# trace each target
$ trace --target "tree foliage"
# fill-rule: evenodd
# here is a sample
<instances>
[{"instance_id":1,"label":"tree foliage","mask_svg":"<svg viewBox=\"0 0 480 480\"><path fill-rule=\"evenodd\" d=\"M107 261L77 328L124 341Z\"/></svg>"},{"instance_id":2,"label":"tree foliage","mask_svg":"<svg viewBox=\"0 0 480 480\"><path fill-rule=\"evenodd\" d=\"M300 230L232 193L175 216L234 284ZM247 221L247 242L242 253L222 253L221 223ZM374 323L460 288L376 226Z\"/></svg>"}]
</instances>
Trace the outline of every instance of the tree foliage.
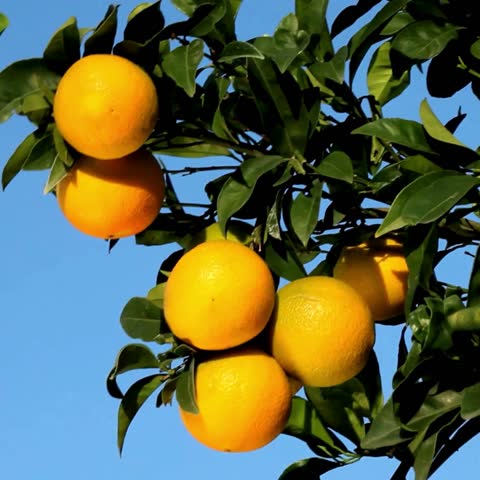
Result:
<instances>
[{"instance_id":1,"label":"tree foliage","mask_svg":"<svg viewBox=\"0 0 480 480\"><path fill-rule=\"evenodd\" d=\"M405 325L398 342L398 363L390 397L384 401L377 360L374 355L363 372L344 384L328 388L305 388L306 398L296 397L285 433L306 442L313 455L288 467L280 478L311 479L366 456L393 456L400 462L392 478L401 479L413 468L416 480L428 479L461 445L480 432L480 273L478 208L480 156L478 150L461 142L454 133L466 115L461 112L444 125L425 98L418 101L419 120L384 117L384 106L409 88L412 69L420 69L431 97L448 98L467 87L480 99L480 15L470 0L357 0L327 23L328 0L296 0L272 35L243 40L236 37L235 19L242 0L171 0L186 19L169 25L162 14L160 2L141 4L130 13L120 41L116 42L118 6L111 5L96 29L80 29L74 17L69 19L51 36L42 57L17 61L0 72L0 121L6 121L12 114L25 115L35 127L4 165L2 179L4 189L21 170L49 170L45 191L50 192L69 170L77 155L59 136L52 119L52 101L59 78L81 55L110 52L130 58L148 71L156 83L163 114L146 145L156 154L192 158L192 166L167 173L167 197L156 222L135 238L139 245L185 244L185 239L217 219L224 231L231 219L245 219L254 225L253 247L261 253L278 279L293 280L309 274L330 274L341 248L372 236L393 235L403 243L410 271L405 314L389 323ZM162 316L163 290L168 273L184 251L180 248L161 264L156 285L142 298L130 299L119 319L126 334L136 341L120 350L106 383L109 393L120 401L118 416L118 444L121 451L130 422L149 396L156 395L156 406L171 404L174 395L185 410L196 411L192 379L195 359L199 354L173 337ZM195 211L186 208L175 192L173 173L196 174L195 158L211 157L210 171L225 170L203 187L209 202ZM473 254L469 285L458 287L436 277L438 263L459 248ZM151 369L155 372L136 380L125 393L119 388L116 379L126 371ZM358 97L352 85L360 74L369 93ZM7 26L6 18L0 14L0 32ZM338 39L350 35L344 45Z\"/></svg>"}]
</instances>

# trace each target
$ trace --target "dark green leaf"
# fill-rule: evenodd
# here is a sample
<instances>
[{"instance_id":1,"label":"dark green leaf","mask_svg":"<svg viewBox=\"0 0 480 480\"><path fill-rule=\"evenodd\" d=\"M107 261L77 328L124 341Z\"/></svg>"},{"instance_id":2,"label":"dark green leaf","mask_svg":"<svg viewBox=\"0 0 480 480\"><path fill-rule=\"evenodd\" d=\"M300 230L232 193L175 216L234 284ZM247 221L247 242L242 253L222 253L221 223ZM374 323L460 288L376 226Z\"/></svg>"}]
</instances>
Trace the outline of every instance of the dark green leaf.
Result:
<instances>
[{"instance_id":1,"label":"dark green leaf","mask_svg":"<svg viewBox=\"0 0 480 480\"><path fill-rule=\"evenodd\" d=\"M317 179L313 181L308 193L300 192L293 200L290 207L289 218L291 225L295 234L304 246L307 245L319 219L320 205L323 187L323 182Z\"/></svg>"},{"instance_id":2,"label":"dark green leaf","mask_svg":"<svg viewBox=\"0 0 480 480\"><path fill-rule=\"evenodd\" d=\"M72 167L74 160L69 151L68 147L57 128L55 126L53 129L53 137L55 149L58 157L67 168Z\"/></svg>"},{"instance_id":3,"label":"dark green leaf","mask_svg":"<svg viewBox=\"0 0 480 480\"><path fill-rule=\"evenodd\" d=\"M458 37L458 26L451 24L441 24L433 20L422 20L417 22L409 24L396 35L392 43L392 48L398 51L407 57L417 60L427 60L439 54L447 45L452 40Z\"/></svg>"},{"instance_id":4,"label":"dark green leaf","mask_svg":"<svg viewBox=\"0 0 480 480\"><path fill-rule=\"evenodd\" d=\"M162 68L167 75L192 98L195 93L196 89L196 78L197 68L204 55L204 44L202 40L196 39L188 45L183 45L168 53L164 58L162 62Z\"/></svg>"},{"instance_id":5,"label":"dark green leaf","mask_svg":"<svg viewBox=\"0 0 480 480\"><path fill-rule=\"evenodd\" d=\"M452 144L464 148L469 148L458 140L440 121L433 112L426 99L421 102L420 109L420 115L424 128L431 137L442 142Z\"/></svg>"},{"instance_id":6,"label":"dark green leaf","mask_svg":"<svg viewBox=\"0 0 480 480\"><path fill-rule=\"evenodd\" d=\"M217 206L218 218L221 230L225 232L226 225L229 219L244 206L251 196L255 186L249 186L244 182L243 178L238 175L231 175L224 184L217 198Z\"/></svg>"},{"instance_id":7,"label":"dark green leaf","mask_svg":"<svg viewBox=\"0 0 480 480\"><path fill-rule=\"evenodd\" d=\"M138 411L150 396L168 377L167 375L157 375L159 374L145 377L134 383L126 392L120 404L118 412L118 420L117 443L120 454L122 453L126 434L131 423Z\"/></svg>"},{"instance_id":8,"label":"dark green leaf","mask_svg":"<svg viewBox=\"0 0 480 480\"><path fill-rule=\"evenodd\" d=\"M38 130L30 134L21 142L9 159L3 169L2 174L2 187L4 190L14 177L20 172L27 161L32 150L35 144L39 141L38 138L42 138L42 134Z\"/></svg>"},{"instance_id":9,"label":"dark green leaf","mask_svg":"<svg viewBox=\"0 0 480 480\"><path fill-rule=\"evenodd\" d=\"M410 0L391 0L378 12L371 21L370 21L354 34L349 42L349 55L351 59L350 64L350 83L351 83L361 62L365 57L368 50L373 44L380 40L378 33L398 12L404 9Z\"/></svg>"},{"instance_id":10,"label":"dark green leaf","mask_svg":"<svg viewBox=\"0 0 480 480\"><path fill-rule=\"evenodd\" d=\"M480 383L476 384L468 387L463 391L463 397L461 405L461 417L467 420L480 416Z\"/></svg>"},{"instance_id":11,"label":"dark green leaf","mask_svg":"<svg viewBox=\"0 0 480 480\"><path fill-rule=\"evenodd\" d=\"M421 124L414 121L398 118L385 118L370 122L352 131L353 134L361 134L369 136L376 136L386 141L413 149L421 152L430 153L435 153L432 149L428 141L423 128Z\"/></svg>"},{"instance_id":12,"label":"dark green leaf","mask_svg":"<svg viewBox=\"0 0 480 480\"><path fill-rule=\"evenodd\" d=\"M432 462L435 455L436 445L438 436L438 432L429 436L427 439L423 439L418 448L415 452L415 458L413 464L415 475L415 480L426 480L428 477Z\"/></svg>"},{"instance_id":13,"label":"dark green leaf","mask_svg":"<svg viewBox=\"0 0 480 480\"><path fill-rule=\"evenodd\" d=\"M409 24L415 21L415 20L408 12L404 11L400 11L392 17L390 21L384 26L380 33L383 36L390 36L395 34L401 30Z\"/></svg>"},{"instance_id":14,"label":"dark green leaf","mask_svg":"<svg viewBox=\"0 0 480 480\"><path fill-rule=\"evenodd\" d=\"M84 56L102 53L107 54L111 53L114 44L118 21L118 5L109 5L107 10L103 19L95 29L91 36L86 41L84 47Z\"/></svg>"},{"instance_id":15,"label":"dark green leaf","mask_svg":"<svg viewBox=\"0 0 480 480\"><path fill-rule=\"evenodd\" d=\"M282 474L279 478L279 480L319 480L320 475L334 469L342 465L342 463L329 461L324 459L314 457L298 461L289 466Z\"/></svg>"},{"instance_id":16,"label":"dark green leaf","mask_svg":"<svg viewBox=\"0 0 480 480\"><path fill-rule=\"evenodd\" d=\"M165 19L159 8L161 1L157 1L152 3L144 3L137 6L129 15L127 24L124 31L124 39L134 41L143 44L152 38L162 30L165 24Z\"/></svg>"},{"instance_id":17,"label":"dark green leaf","mask_svg":"<svg viewBox=\"0 0 480 480\"><path fill-rule=\"evenodd\" d=\"M470 48L470 52L475 58L480 59L480 39L471 44Z\"/></svg>"},{"instance_id":18,"label":"dark green leaf","mask_svg":"<svg viewBox=\"0 0 480 480\"><path fill-rule=\"evenodd\" d=\"M230 62L234 60L245 58L254 58L263 59L264 56L253 44L239 41L235 41L230 43L223 49L221 54L217 61L222 62Z\"/></svg>"},{"instance_id":19,"label":"dark green leaf","mask_svg":"<svg viewBox=\"0 0 480 480\"><path fill-rule=\"evenodd\" d=\"M408 437L403 433L400 419L398 417L395 412L392 398L391 397L379 412L370 427L367 433L361 442L361 448L368 450L373 450L384 447L396 445L405 441Z\"/></svg>"},{"instance_id":20,"label":"dark green leaf","mask_svg":"<svg viewBox=\"0 0 480 480\"><path fill-rule=\"evenodd\" d=\"M459 408L462 402L462 395L454 390L447 390L434 395L428 395L424 402L416 414L406 423L405 427L410 430L418 432L428 427L433 421L446 413Z\"/></svg>"},{"instance_id":21,"label":"dark green leaf","mask_svg":"<svg viewBox=\"0 0 480 480\"><path fill-rule=\"evenodd\" d=\"M278 240L270 237L265 246L265 260L274 273L280 277L290 281L306 276L306 273L302 263L299 259L290 242L285 240Z\"/></svg>"},{"instance_id":22,"label":"dark green leaf","mask_svg":"<svg viewBox=\"0 0 480 480\"><path fill-rule=\"evenodd\" d=\"M156 407L158 408L162 405L171 405L176 389L176 385L179 377L174 377L166 381L163 388L157 398Z\"/></svg>"},{"instance_id":23,"label":"dark green leaf","mask_svg":"<svg viewBox=\"0 0 480 480\"><path fill-rule=\"evenodd\" d=\"M59 79L58 75L49 69L43 59L34 58L15 62L0 72L0 123L6 121L11 115L17 111L22 114L21 106L25 98L37 94L42 94L46 91L51 91L55 90Z\"/></svg>"},{"instance_id":24,"label":"dark green leaf","mask_svg":"<svg viewBox=\"0 0 480 480\"><path fill-rule=\"evenodd\" d=\"M295 0L295 11L298 21L299 29L303 30L309 33L311 39L309 49L313 53L315 57L322 60L333 55L334 52L326 17L327 15L328 0Z\"/></svg>"},{"instance_id":25,"label":"dark green leaf","mask_svg":"<svg viewBox=\"0 0 480 480\"><path fill-rule=\"evenodd\" d=\"M409 234L404 245L407 264L409 270L407 294L405 300L405 312L409 313L412 306L416 291L419 286L428 291L430 286L429 284L432 278L434 265L434 256L438 248L438 235L436 225L419 225L408 230Z\"/></svg>"},{"instance_id":26,"label":"dark green leaf","mask_svg":"<svg viewBox=\"0 0 480 480\"><path fill-rule=\"evenodd\" d=\"M152 144L147 142L149 146L154 152L170 156L174 156L192 158L200 158L214 156L230 156L230 152L229 149L222 145L217 145L213 139L211 144L208 139L203 139L191 137L177 136L164 141L154 141Z\"/></svg>"},{"instance_id":27,"label":"dark green leaf","mask_svg":"<svg viewBox=\"0 0 480 480\"><path fill-rule=\"evenodd\" d=\"M311 403L300 397L293 397L290 415L286 426L283 433L313 444L325 451L326 456L335 457L343 453L346 449L339 440L328 430L315 410L312 406Z\"/></svg>"},{"instance_id":28,"label":"dark green leaf","mask_svg":"<svg viewBox=\"0 0 480 480\"><path fill-rule=\"evenodd\" d=\"M385 42L377 49L372 58L368 70L367 81L369 93L374 96L380 105L384 105L391 100L401 94L410 83L410 70L403 70L399 76L394 70L391 57L391 42Z\"/></svg>"},{"instance_id":29,"label":"dark green leaf","mask_svg":"<svg viewBox=\"0 0 480 480\"><path fill-rule=\"evenodd\" d=\"M253 187L261 176L277 167L278 166L288 161L288 159L281 156L269 155L249 158L243 162L240 167L240 172L244 181L249 187Z\"/></svg>"},{"instance_id":30,"label":"dark green leaf","mask_svg":"<svg viewBox=\"0 0 480 480\"><path fill-rule=\"evenodd\" d=\"M420 154L417 155L412 155L406 158L401 162L400 167L402 170L406 170L414 172L421 175L433 172L442 170L443 169L424 156Z\"/></svg>"},{"instance_id":31,"label":"dark green leaf","mask_svg":"<svg viewBox=\"0 0 480 480\"><path fill-rule=\"evenodd\" d=\"M304 152L306 142L311 133L309 115L304 104L298 84L288 72L282 75L274 64L267 59L261 60L251 58L248 63L248 71L250 82L250 86L255 97L255 101L265 130L270 133L272 143L274 147L274 152L288 157L292 156L297 152Z\"/></svg>"},{"instance_id":32,"label":"dark green leaf","mask_svg":"<svg viewBox=\"0 0 480 480\"><path fill-rule=\"evenodd\" d=\"M160 333L162 321L162 310L153 302L141 297L133 297L126 305L121 313L120 322L126 334L133 338L138 338L147 341L154 341L155 337Z\"/></svg>"},{"instance_id":33,"label":"dark green leaf","mask_svg":"<svg viewBox=\"0 0 480 480\"><path fill-rule=\"evenodd\" d=\"M196 402L195 385L195 362L193 358L189 364L188 368L178 376L176 384L176 399L180 407L185 411L195 414L199 413L198 407Z\"/></svg>"},{"instance_id":34,"label":"dark green leaf","mask_svg":"<svg viewBox=\"0 0 480 480\"><path fill-rule=\"evenodd\" d=\"M479 180L450 170L438 171L421 176L401 190L395 199L389 211L376 233L377 237L406 226L430 223L440 218L454 206L473 188L479 184Z\"/></svg>"},{"instance_id":35,"label":"dark green leaf","mask_svg":"<svg viewBox=\"0 0 480 480\"><path fill-rule=\"evenodd\" d=\"M344 181L351 184L353 181L353 176L354 174L352 161L346 153L341 151L334 151L326 156L315 169L319 174L326 177Z\"/></svg>"},{"instance_id":36,"label":"dark green leaf","mask_svg":"<svg viewBox=\"0 0 480 480\"><path fill-rule=\"evenodd\" d=\"M357 5L351 5L343 9L337 16L333 22L331 32L332 37L336 36L345 30L352 25L359 19L377 5L382 0L358 0Z\"/></svg>"},{"instance_id":37,"label":"dark green leaf","mask_svg":"<svg viewBox=\"0 0 480 480\"><path fill-rule=\"evenodd\" d=\"M480 245L477 249L470 276L468 290L468 294L467 307L480 307Z\"/></svg>"},{"instance_id":38,"label":"dark green leaf","mask_svg":"<svg viewBox=\"0 0 480 480\"><path fill-rule=\"evenodd\" d=\"M123 373L137 369L154 368L159 369L159 363L157 358L149 348L141 344L129 344L121 349L118 354L113 367L107 378L107 389L113 398L123 398L123 395L118 386L116 380L117 376Z\"/></svg>"},{"instance_id":39,"label":"dark green leaf","mask_svg":"<svg viewBox=\"0 0 480 480\"><path fill-rule=\"evenodd\" d=\"M55 71L61 74L65 72L72 64L80 58L80 35L75 17L72 17L60 27L54 34L43 53L43 57L46 63Z\"/></svg>"},{"instance_id":40,"label":"dark green leaf","mask_svg":"<svg viewBox=\"0 0 480 480\"><path fill-rule=\"evenodd\" d=\"M57 154L54 160L46 183L44 187L44 194L50 193L54 190L56 186L68 173L68 171L64 163L58 154Z\"/></svg>"}]
</instances>

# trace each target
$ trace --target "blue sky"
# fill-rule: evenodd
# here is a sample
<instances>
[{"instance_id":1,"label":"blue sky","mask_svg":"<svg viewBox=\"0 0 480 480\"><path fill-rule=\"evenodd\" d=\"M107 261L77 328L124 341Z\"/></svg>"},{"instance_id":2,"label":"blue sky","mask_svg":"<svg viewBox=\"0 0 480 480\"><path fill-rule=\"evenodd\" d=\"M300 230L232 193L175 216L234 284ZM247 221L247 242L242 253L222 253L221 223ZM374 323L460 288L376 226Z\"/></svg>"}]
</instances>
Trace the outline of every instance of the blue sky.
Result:
<instances>
[{"instance_id":1,"label":"blue sky","mask_svg":"<svg viewBox=\"0 0 480 480\"><path fill-rule=\"evenodd\" d=\"M262 450L246 454L223 454L211 451L196 443L183 429L175 407L157 410L150 401L138 415L127 437L123 458L119 458L116 446L116 421L117 401L109 397L103 383L119 348L129 342L118 321L121 310L130 297L145 294L154 283L159 265L172 249L168 247L136 247L132 238L121 241L110 255L104 242L83 235L69 226L59 212L54 197L42 195L45 173L28 173L19 176L0 196L1 233L0 238L0 296L2 308L0 362L0 478L20 480L53 480L163 478L230 479L274 479L293 461L310 456L309 450L299 441L283 436ZM102 17L109 3L101 0L68 1L62 0L4 2L0 10L10 18L10 26L0 39L0 69L19 59L40 56L51 34L70 16L77 16L80 26L94 26ZM247 38L273 32L274 27L283 16L293 10L293 0L267 0L260 2L246 0L239 16L240 37ZM443 121L453 117L461 104L470 117L459 132L460 138L472 147L477 147L478 103L472 103L468 91L448 101L432 100L431 104ZM373 479L387 479L397 465L394 460L370 459L327 474L325 478L337 480L368 476ZM480 446L478 438L464 448L433 478L446 480L455 475L471 479L480 466L476 452ZM15 118L0 126L0 168L4 164L17 145L33 129L24 119ZM386 389L394 368L398 328L379 327L376 350L381 363ZM427 94L420 85L399 102L393 102L388 114L417 119L419 102ZM202 201L204 177L181 177L174 180L183 201ZM454 282L465 283L469 268L464 256L442 265L440 274ZM120 12L122 21L137 2L132 0L121 3ZM178 15L165 0L165 12L169 20ZM184 163L177 159L164 159L170 168ZM336 1L332 11L337 11L351 2Z\"/></svg>"}]
</instances>

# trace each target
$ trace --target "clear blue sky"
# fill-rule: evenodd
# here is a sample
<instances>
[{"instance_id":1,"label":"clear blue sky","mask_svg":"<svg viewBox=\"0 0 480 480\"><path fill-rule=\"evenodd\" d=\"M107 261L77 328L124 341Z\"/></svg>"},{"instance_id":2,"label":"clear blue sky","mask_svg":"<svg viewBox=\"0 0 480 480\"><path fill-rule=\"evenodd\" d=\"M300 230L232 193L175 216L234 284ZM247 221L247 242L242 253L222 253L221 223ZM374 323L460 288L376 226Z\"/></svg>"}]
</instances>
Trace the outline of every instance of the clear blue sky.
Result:
<instances>
[{"instance_id":1,"label":"clear blue sky","mask_svg":"<svg viewBox=\"0 0 480 480\"><path fill-rule=\"evenodd\" d=\"M19 480L117 480L157 478L238 479L247 478L273 480L293 461L311 456L309 450L299 441L283 436L262 450L246 454L223 454L211 451L193 441L182 427L175 407L157 410L150 401L134 421L126 440L124 455L120 460L116 447L116 414L118 403L107 394L103 383L118 350L129 341L118 322L121 309L130 297L144 295L153 284L159 265L170 251L170 247L136 247L132 238L120 242L109 256L104 242L83 235L68 225L59 212L54 197L41 194L46 175L42 172L21 174L0 196L0 297L1 301L0 396L0 478ZM109 3L102 0L67 1L62 0L3 2L0 10L10 18L10 26L0 39L0 69L19 59L40 56L53 31L71 16L77 16L80 26L94 26L102 17ZM293 10L294 0L245 1L239 17L239 36L246 38L272 32L281 17ZM431 101L443 121L455 115L460 104L469 117L459 133L461 139L473 147L477 147L478 102L471 102L468 91L448 101ZM387 479L397 466L395 460L369 459L324 475L331 480L358 478ZM454 475L468 479L478 477L480 439L476 439L466 447L434 477L438 480L450 480ZM376 350L381 363L387 393L394 367L398 328L378 327ZM33 129L24 119L15 118L0 126L0 168L18 144ZM411 91L407 98L392 104L389 114L417 119L418 105L426 94L420 86ZM184 177L175 180L183 201L202 201L204 178ZM441 274L453 282L464 283L469 271L464 256L459 255L454 262L442 265ZM120 9L122 22L138 1L124 0ZM165 12L170 19L177 15L165 0ZM335 1L332 12L354 2ZM168 167L181 165L184 161L166 158Z\"/></svg>"}]
</instances>

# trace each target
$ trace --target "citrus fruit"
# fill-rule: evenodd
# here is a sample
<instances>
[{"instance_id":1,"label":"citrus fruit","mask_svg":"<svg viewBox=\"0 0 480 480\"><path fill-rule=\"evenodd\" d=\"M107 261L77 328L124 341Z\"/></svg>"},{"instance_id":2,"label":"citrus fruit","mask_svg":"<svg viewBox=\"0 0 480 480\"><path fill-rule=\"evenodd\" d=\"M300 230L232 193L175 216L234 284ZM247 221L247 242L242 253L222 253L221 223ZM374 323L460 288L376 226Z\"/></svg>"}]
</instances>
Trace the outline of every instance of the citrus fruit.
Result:
<instances>
[{"instance_id":1,"label":"citrus fruit","mask_svg":"<svg viewBox=\"0 0 480 480\"><path fill-rule=\"evenodd\" d=\"M166 320L173 334L185 342L199 349L212 350L221 350L237 346L250 340L262 331L267 323L273 309L275 298L273 278L265 262L252 250L238 242L227 240L213 240L202 243L184 254L173 269L166 283L164 298L164 312Z\"/></svg>"},{"instance_id":2,"label":"citrus fruit","mask_svg":"<svg viewBox=\"0 0 480 480\"><path fill-rule=\"evenodd\" d=\"M241 347L224 352L219 352L197 366L195 378L195 392L199 413L193 414L180 409L180 416L185 426L192 436L204 445L213 449L228 452L245 452L260 448L274 440L284 430L291 406L291 393L287 376L275 359L260 349Z\"/></svg>"},{"instance_id":3,"label":"citrus fruit","mask_svg":"<svg viewBox=\"0 0 480 480\"><path fill-rule=\"evenodd\" d=\"M140 67L126 58L109 54L94 54L82 58L74 63L66 72L60 81L54 99L53 111L57 127L64 139L80 153L100 159L110 159L125 156L140 148L153 130L158 116L158 101L155 86L148 74Z\"/></svg>"},{"instance_id":4,"label":"citrus fruit","mask_svg":"<svg viewBox=\"0 0 480 480\"><path fill-rule=\"evenodd\" d=\"M105 239L120 238L135 234L145 229L156 217L164 199L164 180L162 170L154 156L146 150L140 149L131 155L108 161L85 156L80 157L66 176L59 183L56 188L56 196L61 210L70 223L85 234Z\"/></svg>"},{"instance_id":5,"label":"citrus fruit","mask_svg":"<svg viewBox=\"0 0 480 480\"><path fill-rule=\"evenodd\" d=\"M401 244L392 239L376 239L359 245L344 248L334 269L334 277L343 280L356 289L369 305L374 320L379 321L388 319L403 313L408 281L408 268Z\"/></svg>"},{"instance_id":6,"label":"citrus fruit","mask_svg":"<svg viewBox=\"0 0 480 480\"><path fill-rule=\"evenodd\" d=\"M214 223L186 238L183 242L183 246L188 250L206 241L218 240L225 239L238 242L244 245L248 245L251 240L252 226L244 222L232 220L227 225L226 237L223 235L218 222Z\"/></svg>"},{"instance_id":7,"label":"citrus fruit","mask_svg":"<svg viewBox=\"0 0 480 480\"><path fill-rule=\"evenodd\" d=\"M374 326L368 306L361 296L349 285L337 279L321 276L313 276L292 281L278 291L276 304L269 328L270 349L273 355L288 374L294 377L306 386L325 387L340 384L358 374L366 364L375 339Z\"/></svg>"}]
</instances>

